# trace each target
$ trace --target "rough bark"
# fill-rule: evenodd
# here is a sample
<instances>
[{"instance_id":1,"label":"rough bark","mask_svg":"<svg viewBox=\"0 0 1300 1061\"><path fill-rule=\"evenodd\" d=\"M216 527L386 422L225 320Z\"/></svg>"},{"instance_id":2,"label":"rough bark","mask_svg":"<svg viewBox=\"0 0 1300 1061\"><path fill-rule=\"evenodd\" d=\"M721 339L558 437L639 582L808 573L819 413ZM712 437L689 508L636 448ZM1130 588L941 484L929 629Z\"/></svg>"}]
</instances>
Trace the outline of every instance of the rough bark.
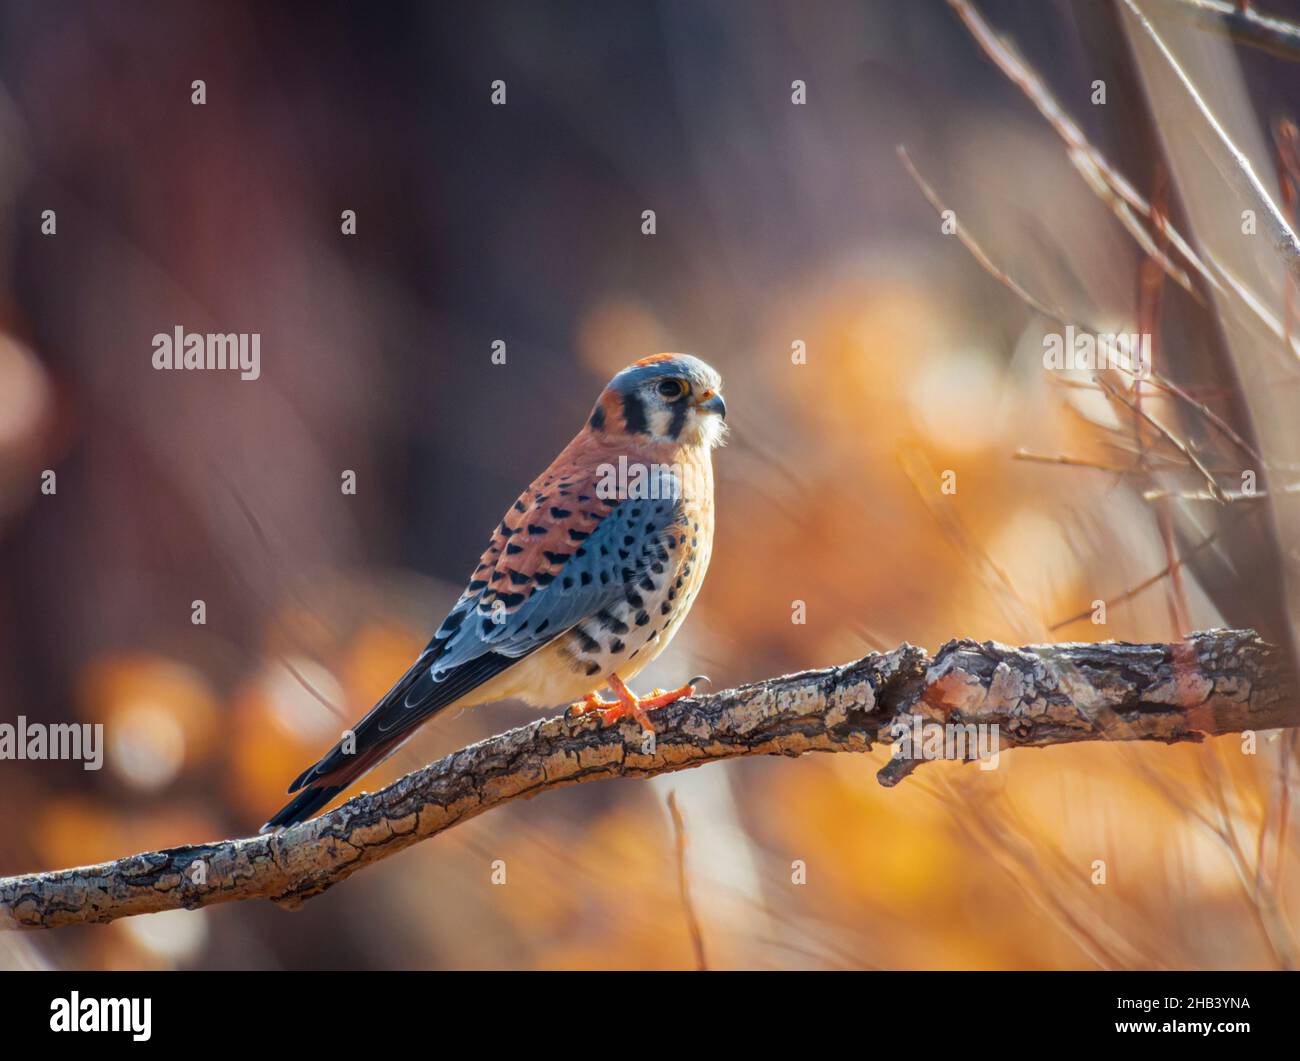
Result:
<instances>
[{"instance_id":1,"label":"rough bark","mask_svg":"<svg viewBox=\"0 0 1300 1061\"><path fill-rule=\"evenodd\" d=\"M502 804L569 785L616 777L646 777L741 756L865 751L929 723L988 727L1001 748L1036 747L1090 740L1201 741L1205 736L1300 725L1295 683L1283 654L1249 631L1217 630L1175 644L1077 643L1014 647L965 640L948 642L933 657L910 644L842 666L793 674L673 704L654 712L658 733L652 744L633 720L604 729L596 717L543 719L464 748L372 794L361 794L330 813L275 834L144 853L99 865L0 879L0 925L9 928L45 928L262 897L292 909L370 864ZM877 772L882 785L896 784L925 760L894 756Z\"/></svg>"}]
</instances>

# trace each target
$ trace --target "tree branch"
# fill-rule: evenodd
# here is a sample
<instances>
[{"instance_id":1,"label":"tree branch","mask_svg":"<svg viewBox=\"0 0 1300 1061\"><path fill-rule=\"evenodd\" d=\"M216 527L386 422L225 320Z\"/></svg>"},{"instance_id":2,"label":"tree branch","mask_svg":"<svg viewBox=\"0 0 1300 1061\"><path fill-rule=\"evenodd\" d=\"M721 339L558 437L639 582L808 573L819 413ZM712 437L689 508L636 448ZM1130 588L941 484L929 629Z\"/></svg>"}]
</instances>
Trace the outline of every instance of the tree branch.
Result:
<instances>
[{"instance_id":1,"label":"tree branch","mask_svg":"<svg viewBox=\"0 0 1300 1061\"><path fill-rule=\"evenodd\" d=\"M654 712L658 734L652 743L632 720L604 729L596 717L543 719L464 748L372 794L361 794L330 813L277 834L151 852L93 866L0 879L0 927L47 928L261 897L292 909L368 865L500 805L565 786L615 777L647 777L741 756L867 751L877 742L893 743L930 723L997 741L994 748L1035 747L1091 740L1201 741L1204 736L1300 725L1295 682L1286 657L1251 631L1216 630L1174 644L1074 643L1015 648L966 640L949 642L933 657L910 644L842 666L789 675L673 704ZM882 785L893 786L925 760L895 755L877 774ZM976 741L971 738L957 757L975 758Z\"/></svg>"},{"instance_id":2,"label":"tree branch","mask_svg":"<svg viewBox=\"0 0 1300 1061\"><path fill-rule=\"evenodd\" d=\"M1192 22L1204 29L1224 33L1240 43L1263 50L1276 57L1292 61L1300 61L1300 26L1277 17L1267 15L1248 5L1242 5L1232 0L1155 0L1157 6Z\"/></svg>"}]
</instances>

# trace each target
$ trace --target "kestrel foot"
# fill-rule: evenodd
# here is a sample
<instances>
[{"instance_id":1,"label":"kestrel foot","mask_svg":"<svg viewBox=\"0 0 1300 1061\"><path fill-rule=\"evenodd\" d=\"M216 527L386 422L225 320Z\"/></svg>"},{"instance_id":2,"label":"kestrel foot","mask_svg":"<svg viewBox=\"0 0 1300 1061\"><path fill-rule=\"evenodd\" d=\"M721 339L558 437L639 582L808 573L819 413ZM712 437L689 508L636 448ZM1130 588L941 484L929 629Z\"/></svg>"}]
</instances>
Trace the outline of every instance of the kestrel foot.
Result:
<instances>
[{"instance_id":1,"label":"kestrel foot","mask_svg":"<svg viewBox=\"0 0 1300 1061\"><path fill-rule=\"evenodd\" d=\"M689 684L668 692L658 689L645 697L638 697L615 675L610 675L609 686L618 698L618 702L601 710L603 726L609 726L626 717L634 717L644 729L653 733L655 729L646 712L665 706L679 699L692 695L695 691L694 686Z\"/></svg>"},{"instance_id":2,"label":"kestrel foot","mask_svg":"<svg viewBox=\"0 0 1300 1061\"><path fill-rule=\"evenodd\" d=\"M604 700L596 692L587 694L581 701L571 703L566 713L568 718L578 718L595 711L611 708L619 704L618 700Z\"/></svg>"},{"instance_id":3,"label":"kestrel foot","mask_svg":"<svg viewBox=\"0 0 1300 1061\"><path fill-rule=\"evenodd\" d=\"M687 684L668 692L661 689L655 689L646 697L640 699L640 705L645 710L651 710L665 706L683 698L694 695L697 687L693 684Z\"/></svg>"}]
</instances>

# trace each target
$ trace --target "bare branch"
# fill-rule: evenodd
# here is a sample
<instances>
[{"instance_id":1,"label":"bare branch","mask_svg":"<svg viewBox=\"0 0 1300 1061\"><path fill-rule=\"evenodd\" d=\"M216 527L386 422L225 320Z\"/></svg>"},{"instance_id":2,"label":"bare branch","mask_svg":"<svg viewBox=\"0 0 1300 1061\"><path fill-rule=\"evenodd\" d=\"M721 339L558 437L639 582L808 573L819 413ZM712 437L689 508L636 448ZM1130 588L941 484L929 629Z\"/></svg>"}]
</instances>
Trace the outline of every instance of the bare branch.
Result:
<instances>
[{"instance_id":1,"label":"bare branch","mask_svg":"<svg viewBox=\"0 0 1300 1061\"><path fill-rule=\"evenodd\" d=\"M1115 474L1129 476L1146 474L1145 470L1132 466L1113 465L1063 454L1043 454L1028 450L1022 447L1012 454L1013 459L1027 462L1053 464L1062 466L1100 470Z\"/></svg>"},{"instance_id":2,"label":"bare branch","mask_svg":"<svg viewBox=\"0 0 1300 1061\"><path fill-rule=\"evenodd\" d=\"M1284 655L1249 631L1217 630L1175 644L1073 643L1012 648L991 642L951 641L932 656L910 645L830 669L803 672L669 705L655 712L658 736L650 746L635 721L604 729L594 716L539 720L462 749L372 794L361 794L334 811L276 834L149 852L93 866L0 879L0 924L7 928L46 928L263 897L292 909L358 870L500 805L570 785L618 777L646 777L743 756L867 751L932 723L996 736L998 747L1035 747L1095 740L1182 742L1232 732L1300 726L1294 680ZM880 783L891 787L922 764L924 758L894 756L877 772ZM977 751L972 735L966 759Z\"/></svg>"},{"instance_id":3,"label":"bare branch","mask_svg":"<svg viewBox=\"0 0 1300 1061\"><path fill-rule=\"evenodd\" d=\"M1019 88L1066 145L1069 161L1095 194L1104 201L1146 254L1155 256L1169 275L1201 305L1204 301L1186 273L1160 251L1139 220L1161 231L1180 257L1214 292L1234 295L1225 305L1245 320L1261 325L1266 332L1283 344L1288 354L1300 357L1300 351L1285 327L1250 289L1213 259L1203 260L1167 218L1157 214L1131 183L1090 143L1028 63L990 27L969 0L947 0L986 55Z\"/></svg>"},{"instance_id":4,"label":"bare branch","mask_svg":"<svg viewBox=\"0 0 1300 1061\"><path fill-rule=\"evenodd\" d=\"M1072 317L1036 297L993 261L959 220L955 230L960 241L985 271L1011 291L1033 310L1065 326L1073 326L1095 334L1102 331L1093 324ZM1147 384L1165 391L1182 401L1202 416L1209 424L1264 467L1270 464L1224 420L1174 382L1152 369L1149 379L1135 381L1138 387ZM944 202L915 166L903 144L896 147L896 152L908 173L937 213L941 215L948 209ZM1104 389L1099 382L1085 384L1081 381L1064 380L1062 384ZM1017 459L1034 460L1050 460L1037 455L1017 454ZM1054 463L1088 466L1077 461L1059 458ZM1148 255L1147 261L1159 261Z\"/></svg>"},{"instance_id":5,"label":"bare branch","mask_svg":"<svg viewBox=\"0 0 1300 1061\"><path fill-rule=\"evenodd\" d=\"M1007 41L999 37L969 0L947 0L985 54L1030 101L1066 145L1069 161L1091 189L1111 207L1118 219L1147 253L1158 257L1171 277L1195 299L1202 299L1187 274L1160 252L1134 215L1140 216L1150 225L1163 227L1166 237L1179 254L1211 287L1221 290L1222 286L1184 237L1165 218L1156 216L1151 206L1128 180L1087 139L1080 128L1050 92L1041 78Z\"/></svg>"},{"instance_id":6,"label":"bare branch","mask_svg":"<svg viewBox=\"0 0 1300 1061\"><path fill-rule=\"evenodd\" d=\"M1113 598L1106 599L1104 603L1107 609L1127 602L1134 599L1148 589L1170 576L1176 567L1181 567L1218 540L1218 530L1206 535L1180 558L1175 558L1159 571L1132 588ZM1090 607L1052 624L1047 628L1052 632L1088 619L1092 616L1093 611Z\"/></svg>"},{"instance_id":7,"label":"bare branch","mask_svg":"<svg viewBox=\"0 0 1300 1061\"><path fill-rule=\"evenodd\" d=\"M1151 0L1155 5L1190 21L1204 29L1224 33L1239 43L1260 49L1276 57L1300 62L1300 26L1282 19L1261 13L1250 6L1226 0Z\"/></svg>"},{"instance_id":8,"label":"bare branch","mask_svg":"<svg viewBox=\"0 0 1300 1061\"><path fill-rule=\"evenodd\" d=\"M958 238L981 267L1020 298L1025 303L1038 312L1063 324L1070 323L1064 312L1040 300L995 264L967 231L965 225L958 221L954 230ZM896 153L909 175L935 211L942 216L947 208L937 193L921 174L912 161L905 145L896 145Z\"/></svg>"},{"instance_id":9,"label":"bare branch","mask_svg":"<svg viewBox=\"0 0 1300 1061\"><path fill-rule=\"evenodd\" d=\"M1221 496L1230 502L1254 502L1282 494L1300 494L1300 483L1283 485L1275 491L1260 489L1252 492L1240 491L1224 491ZM1149 501L1171 498L1196 502L1221 501L1206 491L1181 491L1157 489L1143 491L1143 499Z\"/></svg>"},{"instance_id":10,"label":"bare branch","mask_svg":"<svg viewBox=\"0 0 1300 1061\"><path fill-rule=\"evenodd\" d=\"M1122 0L1145 35L1170 68L1186 94L1186 110L1197 115L1211 135L1203 140L1221 174L1255 209L1267 228L1275 249L1292 277L1300 282L1300 242L1280 208L1273 201L1246 155L1232 140L1157 31L1133 0Z\"/></svg>"},{"instance_id":11,"label":"bare branch","mask_svg":"<svg viewBox=\"0 0 1300 1061\"><path fill-rule=\"evenodd\" d=\"M1188 461L1205 479L1210 493L1218 502L1226 504L1228 500L1219 486L1213 475L1187 444L1172 431L1139 406L1135 401L1110 384L1098 374L1095 378L1107 394L1127 407L1153 428L1182 454Z\"/></svg>"}]
</instances>

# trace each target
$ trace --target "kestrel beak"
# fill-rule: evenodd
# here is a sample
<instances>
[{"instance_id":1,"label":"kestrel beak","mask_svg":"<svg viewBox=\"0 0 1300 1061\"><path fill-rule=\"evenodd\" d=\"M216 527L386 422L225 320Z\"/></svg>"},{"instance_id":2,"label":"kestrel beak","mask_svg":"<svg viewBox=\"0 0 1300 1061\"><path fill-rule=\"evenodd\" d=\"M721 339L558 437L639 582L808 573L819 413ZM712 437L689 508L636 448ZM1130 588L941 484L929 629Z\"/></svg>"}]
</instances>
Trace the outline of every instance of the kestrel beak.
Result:
<instances>
[{"instance_id":1,"label":"kestrel beak","mask_svg":"<svg viewBox=\"0 0 1300 1061\"><path fill-rule=\"evenodd\" d=\"M700 395L700 400L696 402L696 406L699 410L717 414L725 421L727 411L725 402L721 394L709 390Z\"/></svg>"}]
</instances>

